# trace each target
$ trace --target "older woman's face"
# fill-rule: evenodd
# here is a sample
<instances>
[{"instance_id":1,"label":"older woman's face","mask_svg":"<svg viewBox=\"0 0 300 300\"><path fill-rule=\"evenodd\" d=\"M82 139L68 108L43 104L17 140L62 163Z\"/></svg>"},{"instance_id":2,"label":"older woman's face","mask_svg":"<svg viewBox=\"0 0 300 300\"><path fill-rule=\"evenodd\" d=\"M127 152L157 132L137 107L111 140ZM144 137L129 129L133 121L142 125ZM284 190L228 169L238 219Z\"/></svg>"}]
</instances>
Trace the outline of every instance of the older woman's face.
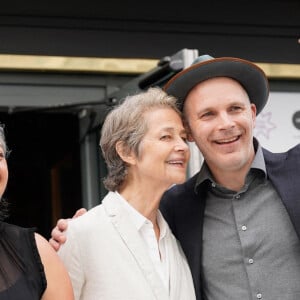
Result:
<instances>
[{"instance_id":1,"label":"older woman's face","mask_svg":"<svg viewBox=\"0 0 300 300\"><path fill-rule=\"evenodd\" d=\"M136 171L139 177L150 186L155 187L162 187L167 189L171 185L175 183L181 183L185 181L186 177L186 169L190 153L186 140L186 132L183 126L181 118L173 109L167 108L157 108L157 109L146 112L144 116L148 129L140 144L139 153L136 164Z\"/></svg>"},{"instance_id":2,"label":"older woman's face","mask_svg":"<svg viewBox=\"0 0 300 300\"><path fill-rule=\"evenodd\" d=\"M6 188L8 180L8 171L7 162L6 160L4 151L2 147L0 145L0 196L1 198Z\"/></svg>"}]
</instances>

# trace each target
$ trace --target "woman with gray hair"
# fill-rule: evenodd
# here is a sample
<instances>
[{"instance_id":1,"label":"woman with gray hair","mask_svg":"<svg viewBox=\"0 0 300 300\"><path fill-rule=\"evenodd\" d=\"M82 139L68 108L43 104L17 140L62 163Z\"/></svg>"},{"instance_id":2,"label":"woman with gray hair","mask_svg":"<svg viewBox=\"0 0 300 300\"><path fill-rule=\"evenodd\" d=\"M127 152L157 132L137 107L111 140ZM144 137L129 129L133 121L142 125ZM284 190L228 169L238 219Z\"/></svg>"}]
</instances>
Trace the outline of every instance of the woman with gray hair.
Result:
<instances>
[{"instance_id":1,"label":"woman with gray hair","mask_svg":"<svg viewBox=\"0 0 300 300\"><path fill-rule=\"evenodd\" d=\"M37 299L47 300L59 299L64 300L70 300L74 299L71 282L67 272L58 256L45 239L40 235L35 233L33 228L24 228L4 222L7 211L7 203L2 197L6 188L8 180L8 170L6 158L8 152L3 127L0 123L0 300L39 300Z\"/></svg>"},{"instance_id":2,"label":"woman with gray hair","mask_svg":"<svg viewBox=\"0 0 300 300\"><path fill-rule=\"evenodd\" d=\"M100 144L108 171L104 183L109 192L100 205L93 208L79 218L70 220L66 231L67 241L60 248L58 252L70 274L76 299L85 300L100 299L129 300L193 300L195 297L191 274L184 255L178 243L158 209L162 194L172 185L184 182L186 175L186 168L189 157L189 150L186 140L186 134L176 103L176 99L168 95L159 88L151 88L146 91L126 98L123 102L109 113L102 127Z\"/></svg>"}]
</instances>

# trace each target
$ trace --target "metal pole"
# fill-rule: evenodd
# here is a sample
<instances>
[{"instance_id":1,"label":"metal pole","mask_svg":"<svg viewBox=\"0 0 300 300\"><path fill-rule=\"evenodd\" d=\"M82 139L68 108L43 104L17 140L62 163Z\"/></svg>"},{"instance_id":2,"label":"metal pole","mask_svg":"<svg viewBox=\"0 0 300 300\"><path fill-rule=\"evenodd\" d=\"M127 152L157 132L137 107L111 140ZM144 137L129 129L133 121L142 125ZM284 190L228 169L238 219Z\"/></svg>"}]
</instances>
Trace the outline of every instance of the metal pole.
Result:
<instances>
[{"instance_id":1,"label":"metal pole","mask_svg":"<svg viewBox=\"0 0 300 300\"><path fill-rule=\"evenodd\" d=\"M86 110L83 110L80 115L79 127L80 137L80 146L81 168L82 199L82 204L87 210L99 204L101 200L100 197L101 197L99 187L100 186L99 181L100 181L99 174L99 147L98 134L95 130L91 131L92 132L87 131L88 126L87 125L89 121L89 116Z\"/></svg>"}]
</instances>

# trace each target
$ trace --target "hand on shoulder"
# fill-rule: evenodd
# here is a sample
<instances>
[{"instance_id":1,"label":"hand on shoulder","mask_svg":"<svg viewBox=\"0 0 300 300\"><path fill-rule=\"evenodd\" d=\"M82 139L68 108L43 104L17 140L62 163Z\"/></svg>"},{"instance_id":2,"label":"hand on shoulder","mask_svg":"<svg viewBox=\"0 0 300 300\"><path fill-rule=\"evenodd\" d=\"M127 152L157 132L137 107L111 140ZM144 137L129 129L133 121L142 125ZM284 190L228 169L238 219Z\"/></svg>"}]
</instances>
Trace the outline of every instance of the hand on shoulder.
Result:
<instances>
[{"instance_id":1,"label":"hand on shoulder","mask_svg":"<svg viewBox=\"0 0 300 300\"><path fill-rule=\"evenodd\" d=\"M68 224L68 220L70 219L59 219L56 224L56 226L52 229L51 233L51 237L49 240L49 242L52 247L55 251L58 251L61 245L65 243L66 239L65 232L67 230ZM79 208L81 209L78 209L72 218L73 219L81 216L87 212L88 211L84 208Z\"/></svg>"}]
</instances>

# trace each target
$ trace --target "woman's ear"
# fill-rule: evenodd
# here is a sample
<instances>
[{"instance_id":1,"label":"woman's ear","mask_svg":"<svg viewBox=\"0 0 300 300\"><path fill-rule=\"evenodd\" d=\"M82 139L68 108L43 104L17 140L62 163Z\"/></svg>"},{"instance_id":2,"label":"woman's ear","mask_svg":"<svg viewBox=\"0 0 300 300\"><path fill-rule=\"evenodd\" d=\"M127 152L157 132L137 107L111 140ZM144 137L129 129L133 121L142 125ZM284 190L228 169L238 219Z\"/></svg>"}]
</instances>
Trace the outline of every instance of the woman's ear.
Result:
<instances>
[{"instance_id":1,"label":"woman's ear","mask_svg":"<svg viewBox=\"0 0 300 300\"><path fill-rule=\"evenodd\" d=\"M127 163L131 165L135 164L136 160L136 156L134 155L133 151L128 149L128 148L124 143L123 141L118 141L115 147L116 151L122 160Z\"/></svg>"},{"instance_id":2,"label":"woman's ear","mask_svg":"<svg viewBox=\"0 0 300 300\"><path fill-rule=\"evenodd\" d=\"M187 138L188 142L194 142L195 141L193 137L192 136L192 135L189 131L187 134Z\"/></svg>"},{"instance_id":3,"label":"woman's ear","mask_svg":"<svg viewBox=\"0 0 300 300\"><path fill-rule=\"evenodd\" d=\"M188 142L194 142L194 138L192 136L190 128L187 121L185 119L183 123L183 124L186 131L187 137Z\"/></svg>"}]
</instances>

